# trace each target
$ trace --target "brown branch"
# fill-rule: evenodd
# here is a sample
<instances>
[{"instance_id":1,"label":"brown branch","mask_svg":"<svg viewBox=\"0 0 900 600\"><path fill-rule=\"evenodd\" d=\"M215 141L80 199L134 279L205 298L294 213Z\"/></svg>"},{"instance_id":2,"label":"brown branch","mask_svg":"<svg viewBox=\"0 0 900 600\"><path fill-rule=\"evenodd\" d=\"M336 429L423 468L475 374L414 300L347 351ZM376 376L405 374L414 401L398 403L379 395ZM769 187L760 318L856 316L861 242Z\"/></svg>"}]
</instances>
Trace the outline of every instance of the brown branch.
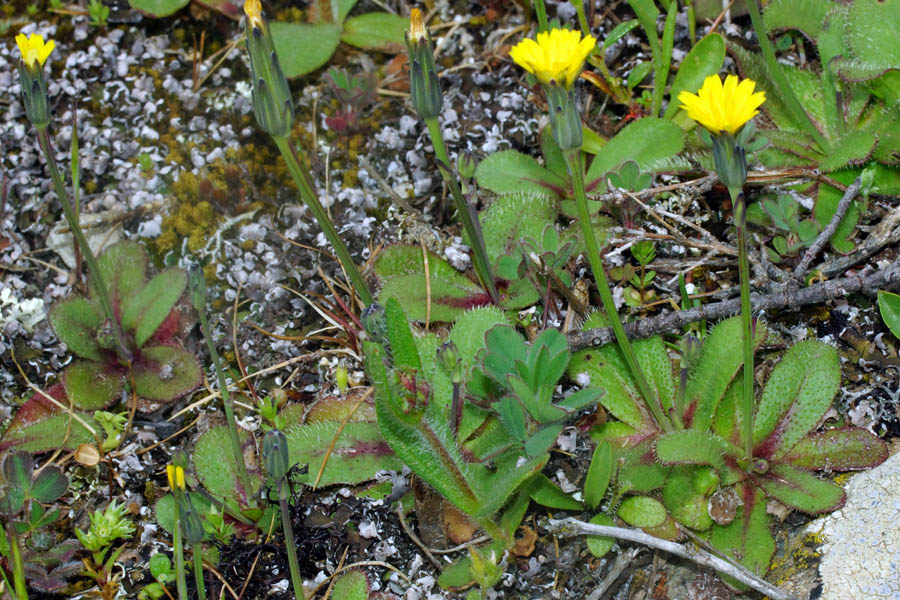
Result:
<instances>
[{"instance_id":1,"label":"brown branch","mask_svg":"<svg viewBox=\"0 0 900 600\"><path fill-rule=\"evenodd\" d=\"M854 200L860 189L861 185L861 176L858 176L846 190L841 199L832 218L826 227L817 237L805 253L802 259L793 272L794 279L800 281L814 259L835 233L839 224L848 210L850 203Z\"/></svg>"},{"instance_id":2,"label":"brown branch","mask_svg":"<svg viewBox=\"0 0 900 600\"><path fill-rule=\"evenodd\" d=\"M787 285L780 291L769 294L751 294L751 304L754 311L793 308L838 298L857 292L872 294L878 290L893 287L900 283L900 262L895 262L885 268L866 275L860 274L824 282L802 288ZM731 316L740 312L740 300L735 298L683 311L674 311L626 324L625 329L630 339L645 338L704 319L713 320ZM589 347L601 346L615 340L611 327L568 334L570 350L575 351Z\"/></svg>"}]
</instances>

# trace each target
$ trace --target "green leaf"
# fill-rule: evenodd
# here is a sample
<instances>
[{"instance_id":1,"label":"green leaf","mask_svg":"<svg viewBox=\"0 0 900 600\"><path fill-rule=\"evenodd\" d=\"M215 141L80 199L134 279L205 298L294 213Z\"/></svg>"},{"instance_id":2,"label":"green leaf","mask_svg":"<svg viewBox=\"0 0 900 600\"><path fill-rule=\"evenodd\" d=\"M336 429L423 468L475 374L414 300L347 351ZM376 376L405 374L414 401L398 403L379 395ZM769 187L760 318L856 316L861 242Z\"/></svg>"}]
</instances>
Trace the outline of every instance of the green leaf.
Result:
<instances>
[{"instance_id":1,"label":"green leaf","mask_svg":"<svg viewBox=\"0 0 900 600\"><path fill-rule=\"evenodd\" d=\"M593 454L584 485L584 497L586 505L592 509L596 509L604 497L610 481L613 469L612 454L611 446L607 440L598 444Z\"/></svg>"},{"instance_id":2,"label":"green leaf","mask_svg":"<svg viewBox=\"0 0 900 600\"><path fill-rule=\"evenodd\" d=\"M327 462L318 483L319 487L337 484L353 485L371 480L379 470L400 470L404 465L394 454L382 436L377 424L372 422L348 422L341 430L341 424L333 421L293 426L285 431L291 465L307 466L306 473L292 477L293 481L312 486L327 454ZM335 444L328 453L332 440Z\"/></svg>"},{"instance_id":3,"label":"green leaf","mask_svg":"<svg viewBox=\"0 0 900 600\"><path fill-rule=\"evenodd\" d=\"M34 453L39 453L60 448L70 451L85 443L90 443L95 440L88 430L67 414L61 414L57 413L42 417L30 423L14 429L10 428L3 437L3 448L14 448ZM99 429L98 425L88 413L75 413L95 429Z\"/></svg>"},{"instance_id":4,"label":"green leaf","mask_svg":"<svg viewBox=\"0 0 900 600\"><path fill-rule=\"evenodd\" d=\"M696 531L705 531L712 525L713 521L708 512L708 501L706 497L694 489L692 477L692 469L681 468L674 471L667 481L662 493L663 503L673 518L682 524Z\"/></svg>"},{"instance_id":5,"label":"green leaf","mask_svg":"<svg viewBox=\"0 0 900 600\"><path fill-rule=\"evenodd\" d=\"M171 346L162 345L143 348L131 371L136 391L141 398L155 401L168 402L184 395L198 386L201 380L202 372L197 358L182 348Z\"/></svg>"},{"instance_id":6,"label":"green leaf","mask_svg":"<svg viewBox=\"0 0 900 600\"><path fill-rule=\"evenodd\" d=\"M669 104L664 114L664 119L672 119L679 109L678 94L683 91L694 93L699 90L705 78L720 71L725 59L725 44L723 38L718 34L712 33L699 40L696 44L682 61L671 87Z\"/></svg>"},{"instance_id":7,"label":"green leaf","mask_svg":"<svg viewBox=\"0 0 900 600\"><path fill-rule=\"evenodd\" d=\"M831 0L772 0L766 7L763 17L766 30L773 31L792 29L799 30L812 40L816 39L821 31L825 17L835 5Z\"/></svg>"},{"instance_id":8,"label":"green leaf","mask_svg":"<svg viewBox=\"0 0 900 600\"><path fill-rule=\"evenodd\" d=\"M513 150L505 150L491 154L478 164L475 175L476 180L480 186L498 194L516 193L537 194L556 196L564 196L569 183L538 164L534 158Z\"/></svg>"},{"instance_id":9,"label":"green leaf","mask_svg":"<svg viewBox=\"0 0 900 600\"><path fill-rule=\"evenodd\" d=\"M501 423L512 438L520 442L526 441L526 432L525 411L520 402L511 396L505 396L493 406Z\"/></svg>"},{"instance_id":10,"label":"green leaf","mask_svg":"<svg viewBox=\"0 0 900 600\"><path fill-rule=\"evenodd\" d=\"M856 130L841 136L832 142L827 153L819 162L819 167L822 171L829 172L849 166L855 166L862 165L871 158L878 141L875 133L865 130Z\"/></svg>"},{"instance_id":11,"label":"green leaf","mask_svg":"<svg viewBox=\"0 0 900 600\"><path fill-rule=\"evenodd\" d=\"M381 12L372 12L351 17L344 22L343 31L341 35L341 41L364 50L371 50L390 53L399 53L405 50L405 34L410 25L408 17Z\"/></svg>"},{"instance_id":12,"label":"green leaf","mask_svg":"<svg viewBox=\"0 0 900 600\"><path fill-rule=\"evenodd\" d=\"M369 597L369 584L366 575L360 570L356 569L352 569L339 577L335 582L331 592L331 597L334 600L367 600Z\"/></svg>"},{"instance_id":13,"label":"green leaf","mask_svg":"<svg viewBox=\"0 0 900 600\"><path fill-rule=\"evenodd\" d=\"M195 444L192 459L196 474L205 489L216 498L228 500L240 506L246 497L255 497L262 485L259 471L255 468L257 464L257 454L254 439L245 430L239 430L238 434L250 479L251 491L243 490L238 475L237 467L231 449L230 434L226 426L218 426L210 429L201 435Z\"/></svg>"},{"instance_id":14,"label":"green leaf","mask_svg":"<svg viewBox=\"0 0 900 600\"><path fill-rule=\"evenodd\" d=\"M486 347L485 342L485 335L487 331L498 325L510 325L509 320L503 312L495 307L481 307L462 313L455 321L448 339L456 344L464 372L468 372L477 362L476 358L479 352Z\"/></svg>"},{"instance_id":15,"label":"green leaf","mask_svg":"<svg viewBox=\"0 0 900 600\"><path fill-rule=\"evenodd\" d=\"M618 516L625 522L634 527L655 527L662 524L666 520L667 512L664 506L658 501L652 498L645 496L628 496L620 505L617 512Z\"/></svg>"},{"instance_id":16,"label":"green leaf","mask_svg":"<svg viewBox=\"0 0 900 600\"><path fill-rule=\"evenodd\" d=\"M19 451L7 455L2 465L3 478L8 485L2 501L2 510L11 513L15 513L22 509L25 499L28 497L32 481L32 475L34 463L29 452Z\"/></svg>"},{"instance_id":17,"label":"green leaf","mask_svg":"<svg viewBox=\"0 0 900 600\"><path fill-rule=\"evenodd\" d=\"M391 353L395 366L417 370L421 369L421 361L409 323L399 302L393 298L389 298L385 306L385 315L387 326L387 333L390 344Z\"/></svg>"},{"instance_id":18,"label":"green leaf","mask_svg":"<svg viewBox=\"0 0 900 600\"><path fill-rule=\"evenodd\" d=\"M64 375L64 382L67 396L71 400L74 407L84 410L99 410L107 407L119 400L121 393L124 388L124 377L120 371L105 364L92 361L76 360L66 368Z\"/></svg>"},{"instance_id":19,"label":"green leaf","mask_svg":"<svg viewBox=\"0 0 900 600\"><path fill-rule=\"evenodd\" d=\"M122 310L122 326L127 331L134 331L136 345L139 349L148 341L170 313L186 288L187 282L187 275L185 271L180 269L168 269L153 277L148 284L132 295L124 304Z\"/></svg>"},{"instance_id":20,"label":"green leaf","mask_svg":"<svg viewBox=\"0 0 900 600\"><path fill-rule=\"evenodd\" d=\"M642 171L652 171L655 163L670 158L681 152L684 146L684 134L682 129L671 122L656 118L645 117L626 126L604 146L591 163L586 176L586 180L589 190L593 195L606 192L606 184L603 178L626 160L635 160Z\"/></svg>"},{"instance_id":21,"label":"green leaf","mask_svg":"<svg viewBox=\"0 0 900 600\"><path fill-rule=\"evenodd\" d=\"M805 340L795 345L787 351L766 382L756 414L753 427L754 455L766 459L778 459L790 452L798 442L814 428L830 406L839 387L841 374L838 354L833 347L815 340Z\"/></svg>"},{"instance_id":22,"label":"green leaf","mask_svg":"<svg viewBox=\"0 0 900 600\"><path fill-rule=\"evenodd\" d=\"M339 44L341 33L341 26L330 23L304 24L277 22L270 23L270 29L277 55L284 73L287 78L299 77L315 70L327 63Z\"/></svg>"},{"instance_id":23,"label":"green leaf","mask_svg":"<svg viewBox=\"0 0 900 600\"><path fill-rule=\"evenodd\" d=\"M781 460L799 469L812 470L833 470L840 471L869 468L879 465L889 456L889 447L885 442L867 430L859 428L839 428L810 434L798 442L791 451Z\"/></svg>"},{"instance_id":24,"label":"green leaf","mask_svg":"<svg viewBox=\"0 0 900 600\"><path fill-rule=\"evenodd\" d=\"M382 252L375 264L374 270L381 282L381 288L378 295L379 301L383 304L392 297L397 299L410 319L424 322L427 314L427 290L422 248L416 246L394 245ZM452 322L470 308L489 304L489 297L482 288L450 265L447 261L427 250L431 299L431 321Z\"/></svg>"},{"instance_id":25,"label":"green leaf","mask_svg":"<svg viewBox=\"0 0 900 600\"><path fill-rule=\"evenodd\" d=\"M538 474L529 483L527 487L531 499L542 506L553 509L579 511L583 508L580 502L574 499L571 495L564 492L554 483L549 478L542 474Z\"/></svg>"},{"instance_id":26,"label":"green leaf","mask_svg":"<svg viewBox=\"0 0 900 600\"><path fill-rule=\"evenodd\" d=\"M542 455L549 451L555 443L563 428L563 424L556 424L544 427L532 433L525 445L526 455L530 457L537 457Z\"/></svg>"},{"instance_id":27,"label":"green leaf","mask_svg":"<svg viewBox=\"0 0 900 600\"><path fill-rule=\"evenodd\" d=\"M31 484L30 496L39 502L46 503L51 503L56 501L67 491L69 484L69 479L58 466L45 466L35 478Z\"/></svg>"},{"instance_id":28,"label":"green leaf","mask_svg":"<svg viewBox=\"0 0 900 600\"><path fill-rule=\"evenodd\" d=\"M896 338L900 338L900 295L882 290L878 290L878 306L881 317L886 325Z\"/></svg>"},{"instance_id":29,"label":"green leaf","mask_svg":"<svg viewBox=\"0 0 900 600\"><path fill-rule=\"evenodd\" d=\"M616 539L608 536L589 535L585 537L588 548L592 555L596 558L601 558L607 554L616 543ZM611 517L603 513L594 516L589 522L591 524L614 527L615 523Z\"/></svg>"},{"instance_id":30,"label":"green leaf","mask_svg":"<svg viewBox=\"0 0 900 600\"><path fill-rule=\"evenodd\" d=\"M743 334L740 317L733 317L718 324L705 339L701 351L701 356L696 366L691 368L685 390L685 415L693 415L692 419L685 418L685 425L700 431L708 431L717 408L729 385L733 381L743 364L743 354L740 342ZM754 336L755 347L761 344L766 335L764 324L758 319Z\"/></svg>"},{"instance_id":31,"label":"green leaf","mask_svg":"<svg viewBox=\"0 0 900 600\"><path fill-rule=\"evenodd\" d=\"M75 297L61 301L52 307L49 314L49 319L55 333L71 352L83 358L100 362L102 358L101 350L96 340L96 331L104 321L97 306L85 298Z\"/></svg>"},{"instance_id":32,"label":"green leaf","mask_svg":"<svg viewBox=\"0 0 900 600\"><path fill-rule=\"evenodd\" d=\"M175 500L174 495L170 493L165 495L157 501L154 510L157 524L170 534L174 532L174 522ZM209 497L200 493L188 491L187 494L194 508L201 514L206 514L213 504ZM166 556L162 554L158 554L151 558L151 570L153 559L157 556ZM160 569L164 566L160 564Z\"/></svg>"},{"instance_id":33,"label":"green leaf","mask_svg":"<svg viewBox=\"0 0 900 600\"><path fill-rule=\"evenodd\" d=\"M121 304L146 283L148 259L146 251L141 243L133 240L123 240L107 248L98 259L98 264L101 273L113 297L114 302ZM92 296L96 298L96 292L92 287Z\"/></svg>"},{"instance_id":34,"label":"green leaf","mask_svg":"<svg viewBox=\"0 0 900 600\"><path fill-rule=\"evenodd\" d=\"M713 525L709 534L709 540L715 547L729 555L752 572L763 577L768 570L770 561L775 550L775 541L772 536L769 524L770 519L766 512L766 504L763 500L762 493L758 491L754 492L742 486L737 489L744 500L744 505L738 508L734 520L726 526ZM731 578L725 578L728 583L742 589L746 589Z\"/></svg>"},{"instance_id":35,"label":"green leaf","mask_svg":"<svg viewBox=\"0 0 900 600\"><path fill-rule=\"evenodd\" d=\"M729 452L729 446L719 437L706 431L696 430L685 430L663 435L656 442L656 454L659 460L667 464L683 464L710 465L722 474L726 469L724 458Z\"/></svg>"},{"instance_id":36,"label":"green leaf","mask_svg":"<svg viewBox=\"0 0 900 600\"><path fill-rule=\"evenodd\" d=\"M864 61L900 69L900 21L897 17L900 12L900 0L854 0L850 7L846 40L854 55Z\"/></svg>"},{"instance_id":37,"label":"green leaf","mask_svg":"<svg viewBox=\"0 0 900 600\"><path fill-rule=\"evenodd\" d=\"M534 194L519 193L515 194L506 194L496 197L489 208L480 215L481 225L487 253L493 264L501 255L514 255L517 259L521 252L520 241L528 237L537 240L541 239L545 225L555 220L556 214L553 201L546 194Z\"/></svg>"},{"instance_id":38,"label":"green leaf","mask_svg":"<svg viewBox=\"0 0 900 600\"><path fill-rule=\"evenodd\" d=\"M191 0L129 0L129 5L138 10L155 17L164 17L169 16L180 10L188 4Z\"/></svg>"},{"instance_id":39,"label":"green leaf","mask_svg":"<svg viewBox=\"0 0 900 600\"><path fill-rule=\"evenodd\" d=\"M820 479L805 471L797 469L786 464L776 464L768 474L762 478L760 484L767 494L784 504L809 514L816 514L833 511L841 507L846 499L842 488L830 481Z\"/></svg>"}]
</instances>

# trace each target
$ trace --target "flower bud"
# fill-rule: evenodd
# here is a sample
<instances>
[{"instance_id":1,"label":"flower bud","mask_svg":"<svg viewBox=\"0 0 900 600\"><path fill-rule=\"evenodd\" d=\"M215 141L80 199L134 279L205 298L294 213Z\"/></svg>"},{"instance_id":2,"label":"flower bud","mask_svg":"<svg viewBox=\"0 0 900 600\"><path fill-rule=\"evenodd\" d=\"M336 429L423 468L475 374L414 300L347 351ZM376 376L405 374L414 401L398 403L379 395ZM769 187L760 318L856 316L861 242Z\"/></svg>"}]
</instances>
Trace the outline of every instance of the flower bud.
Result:
<instances>
[{"instance_id":1,"label":"flower bud","mask_svg":"<svg viewBox=\"0 0 900 600\"><path fill-rule=\"evenodd\" d=\"M294 117L292 100L289 87L280 65L269 29L261 14L260 0L246 0L244 8L247 19L247 49L250 60L252 82L252 104L259 127L274 137L285 137L289 135Z\"/></svg>"},{"instance_id":2,"label":"flower bud","mask_svg":"<svg viewBox=\"0 0 900 600\"><path fill-rule=\"evenodd\" d=\"M726 133L720 133L712 135L713 145L713 152L717 174L722 182L734 197L742 189L747 177L746 161L744 148L736 142L734 136Z\"/></svg>"},{"instance_id":3,"label":"flower bud","mask_svg":"<svg viewBox=\"0 0 900 600\"><path fill-rule=\"evenodd\" d=\"M45 129L50 124L49 104L47 88L41 68L31 69L21 60L18 67L23 99L27 118L38 129Z\"/></svg>"},{"instance_id":4,"label":"flower bud","mask_svg":"<svg viewBox=\"0 0 900 600\"><path fill-rule=\"evenodd\" d=\"M270 478L279 481L284 478L290 468L287 440L283 433L277 429L269 430L264 436L263 441L263 457L265 466Z\"/></svg>"},{"instance_id":5,"label":"flower bud","mask_svg":"<svg viewBox=\"0 0 900 600\"><path fill-rule=\"evenodd\" d=\"M185 541L193 546L202 542L205 535L205 530L200 516L195 509L193 504L188 495L184 495L175 501L179 503L180 523Z\"/></svg>"},{"instance_id":6,"label":"flower bud","mask_svg":"<svg viewBox=\"0 0 900 600\"><path fill-rule=\"evenodd\" d=\"M410 73L410 97L415 110L422 119L434 118L440 115L442 109L443 99L435 65L432 45L425 28L422 15L418 8L411 11L410 29L407 34L406 41L409 55Z\"/></svg>"},{"instance_id":7,"label":"flower bud","mask_svg":"<svg viewBox=\"0 0 900 600\"><path fill-rule=\"evenodd\" d=\"M459 154L457 158L457 169L461 178L466 179L471 179L474 177L478 164L474 156L471 152L465 151Z\"/></svg>"},{"instance_id":8,"label":"flower bud","mask_svg":"<svg viewBox=\"0 0 900 600\"><path fill-rule=\"evenodd\" d=\"M198 263L192 263L188 272L188 284L189 296L191 303L195 310L199 313L206 310L207 298L207 286L204 273L201 267Z\"/></svg>"},{"instance_id":9,"label":"flower bud","mask_svg":"<svg viewBox=\"0 0 900 600\"><path fill-rule=\"evenodd\" d=\"M451 341L446 341L438 347L436 356L438 365L450 378L451 382L458 385L462 383L462 375L461 362L459 352L455 344Z\"/></svg>"}]
</instances>

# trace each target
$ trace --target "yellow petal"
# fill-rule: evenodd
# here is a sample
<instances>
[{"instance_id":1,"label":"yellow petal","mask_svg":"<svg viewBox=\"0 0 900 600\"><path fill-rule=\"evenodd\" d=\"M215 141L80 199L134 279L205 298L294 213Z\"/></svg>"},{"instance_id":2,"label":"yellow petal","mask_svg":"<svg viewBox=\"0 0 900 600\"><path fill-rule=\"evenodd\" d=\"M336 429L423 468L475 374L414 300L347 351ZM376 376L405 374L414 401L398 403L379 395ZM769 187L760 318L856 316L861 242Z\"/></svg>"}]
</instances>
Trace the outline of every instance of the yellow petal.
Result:
<instances>
[{"instance_id":1,"label":"yellow petal","mask_svg":"<svg viewBox=\"0 0 900 600\"><path fill-rule=\"evenodd\" d=\"M593 50L596 44L596 39L589 35L583 39L579 31L556 29L538 33L535 40L525 38L510 50L510 56L517 64L527 71L533 73L543 85L562 85L568 89L573 85L583 67L585 59Z\"/></svg>"},{"instance_id":2,"label":"yellow petal","mask_svg":"<svg viewBox=\"0 0 900 600\"><path fill-rule=\"evenodd\" d=\"M728 75L723 83L718 75L711 75L705 79L697 94L683 92L679 94L678 99L691 118L713 133L726 132L733 135L748 121L758 114L758 107L766 100L763 92L754 93L755 82L749 79L741 80L735 75Z\"/></svg>"}]
</instances>

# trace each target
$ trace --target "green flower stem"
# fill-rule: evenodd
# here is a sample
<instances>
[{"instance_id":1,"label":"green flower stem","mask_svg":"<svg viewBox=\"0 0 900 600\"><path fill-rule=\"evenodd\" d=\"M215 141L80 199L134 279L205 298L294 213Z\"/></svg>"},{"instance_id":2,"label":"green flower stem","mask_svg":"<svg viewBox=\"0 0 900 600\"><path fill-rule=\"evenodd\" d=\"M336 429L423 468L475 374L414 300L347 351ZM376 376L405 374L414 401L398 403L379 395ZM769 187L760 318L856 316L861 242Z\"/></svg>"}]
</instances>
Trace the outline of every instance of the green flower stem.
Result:
<instances>
[{"instance_id":1,"label":"green flower stem","mask_svg":"<svg viewBox=\"0 0 900 600\"><path fill-rule=\"evenodd\" d=\"M98 300L111 328L120 358L130 363L132 357L126 346L124 337L119 321L116 317L106 284L104 280L97 261L80 226L76 212L71 204L65 189L65 185L52 151L48 129L43 127L36 129L40 146L45 156L54 186L68 224L75 240L76 246L81 249L82 256L87 264L89 277Z\"/></svg>"},{"instance_id":2,"label":"green flower stem","mask_svg":"<svg viewBox=\"0 0 900 600\"><path fill-rule=\"evenodd\" d=\"M480 227L462 194L455 176L449 170L449 158L439 123L436 117L424 119L434 148L441 175L449 187L459 215L472 246L475 271L490 296L491 300L494 304L499 304L500 300L495 284Z\"/></svg>"},{"instance_id":3,"label":"green flower stem","mask_svg":"<svg viewBox=\"0 0 900 600\"><path fill-rule=\"evenodd\" d=\"M19 544L19 541L14 524L10 521L8 528L7 538L9 541L13 566L13 576L15 596L16 600L28 600L28 596L24 569L24 565Z\"/></svg>"},{"instance_id":4,"label":"green flower stem","mask_svg":"<svg viewBox=\"0 0 900 600\"><path fill-rule=\"evenodd\" d=\"M191 547L192 555L193 567L198 599L201 600L206 600L206 594L202 558L202 553L199 544L196 544Z\"/></svg>"},{"instance_id":5,"label":"green flower stem","mask_svg":"<svg viewBox=\"0 0 900 600\"><path fill-rule=\"evenodd\" d=\"M751 21L759 42L767 72L778 87L781 98L792 115L792 120L799 125L814 139L821 150L825 151L828 147L826 140L810 119L794 92L783 70L776 57L774 46L768 37L759 8L758 0L747 0Z\"/></svg>"},{"instance_id":6,"label":"green flower stem","mask_svg":"<svg viewBox=\"0 0 900 600\"><path fill-rule=\"evenodd\" d=\"M729 189L733 204L738 242L742 336L743 351L744 357L742 398L741 398L744 453L748 464L748 468L752 467L753 447L752 432L754 377L754 367L751 302L750 295L750 275L747 249L746 202L742 192L738 189Z\"/></svg>"},{"instance_id":7,"label":"green flower stem","mask_svg":"<svg viewBox=\"0 0 900 600\"><path fill-rule=\"evenodd\" d=\"M288 137L273 136L276 145L281 153L305 203L312 213L338 257L340 263L362 301L365 306L371 305L374 301L369 289L352 258L348 249L341 239L326 211L317 198L313 185L309 180L309 174L302 169L295 150Z\"/></svg>"},{"instance_id":8,"label":"green flower stem","mask_svg":"<svg viewBox=\"0 0 900 600\"><path fill-rule=\"evenodd\" d=\"M245 464L235 418L233 400L230 396L228 386L212 336L206 310L198 310L202 331L207 343L211 358L216 372L228 426L230 443L234 460L238 471L238 476L247 501L250 506L256 506L252 491L251 481Z\"/></svg>"},{"instance_id":9,"label":"green flower stem","mask_svg":"<svg viewBox=\"0 0 900 600\"><path fill-rule=\"evenodd\" d=\"M587 21L584 6L584 0L573 0L572 4L573 4L576 10L579 26L584 36L588 36L591 35L591 31Z\"/></svg>"},{"instance_id":10,"label":"green flower stem","mask_svg":"<svg viewBox=\"0 0 900 600\"><path fill-rule=\"evenodd\" d=\"M543 32L548 30L549 26L545 3L544 0L533 0L533 7L535 11L538 23L538 32Z\"/></svg>"},{"instance_id":11,"label":"green flower stem","mask_svg":"<svg viewBox=\"0 0 900 600\"><path fill-rule=\"evenodd\" d=\"M652 391L638 362L618 314L609 286L592 228L585 190L583 166L581 161L580 150L565 152L566 161L572 180L579 220L588 258L603 305L613 329L617 342L644 401L656 420L665 432L673 432L673 427L658 398Z\"/></svg>"},{"instance_id":12,"label":"green flower stem","mask_svg":"<svg viewBox=\"0 0 900 600\"><path fill-rule=\"evenodd\" d=\"M295 542L291 522L288 503L288 491L284 479L278 481L279 495L279 503L285 539L286 548L292 584L296 600L305 600L302 584L302 579L300 575Z\"/></svg>"},{"instance_id":13,"label":"green flower stem","mask_svg":"<svg viewBox=\"0 0 900 600\"><path fill-rule=\"evenodd\" d=\"M180 511L177 497L174 504L174 520L173 543L173 548L175 563L174 567L176 576L176 586L179 600L188 600L185 573L183 543L180 531Z\"/></svg>"}]
</instances>

